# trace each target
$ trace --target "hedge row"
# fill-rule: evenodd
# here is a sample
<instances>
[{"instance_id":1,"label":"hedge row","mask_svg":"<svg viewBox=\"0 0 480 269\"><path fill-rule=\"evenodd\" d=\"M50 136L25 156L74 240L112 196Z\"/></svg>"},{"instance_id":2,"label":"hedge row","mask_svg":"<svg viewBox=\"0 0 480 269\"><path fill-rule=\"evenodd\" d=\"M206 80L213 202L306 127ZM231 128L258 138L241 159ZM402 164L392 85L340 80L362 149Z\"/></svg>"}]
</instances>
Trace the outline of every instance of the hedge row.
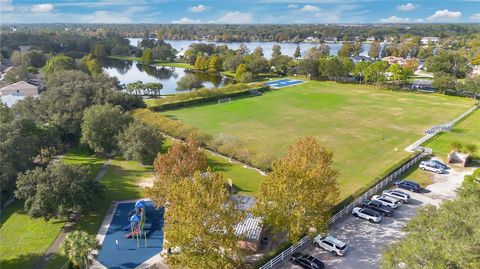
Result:
<instances>
[{"instance_id":1,"label":"hedge row","mask_svg":"<svg viewBox=\"0 0 480 269\"><path fill-rule=\"evenodd\" d=\"M164 98L155 99L149 107L151 109L157 111L178 107L183 106L207 102L215 101L221 98L226 98L239 96L248 94L250 91L255 90L261 92L267 91L269 87L259 83L253 84L249 84L240 83L236 84L228 85L221 88L215 88L211 89L203 88L190 92L168 96Z\"/></svg>"},{"instance_id":2,"label":"hedge row","mask_svg":"<svg viewBox=\"0 0 480 269\"><path fill-rule=\"evenodd\" d=\"M213 137L210 135L203 132L198 129L179 120L175 120L160 113L155 112L149 109L136 109L131 112L136 119L146 124L151 125L156 127L164 133L179 139L185 140L189 135L195 138L200 142L202 146L213 151L218 152L233 159L240 161L263 170L268 170L271 165L272 159L263 154L246 150L244 146L235 137L223 135Z\"/></svg>"}]
</instances>

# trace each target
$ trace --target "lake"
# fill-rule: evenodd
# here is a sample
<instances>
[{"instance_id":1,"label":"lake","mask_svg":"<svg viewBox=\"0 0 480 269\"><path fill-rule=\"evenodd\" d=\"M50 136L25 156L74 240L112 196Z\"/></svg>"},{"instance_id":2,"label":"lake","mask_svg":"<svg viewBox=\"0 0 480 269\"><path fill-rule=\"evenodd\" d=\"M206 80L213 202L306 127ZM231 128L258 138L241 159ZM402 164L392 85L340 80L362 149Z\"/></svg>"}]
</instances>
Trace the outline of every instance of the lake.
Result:
<instances>
[{"instance_id":1,"label":"lake","mask_svg":"<svg viewBox=\"0 0 480 269\"><path fill-rule=\"evenodd\" d=\"M105 59L101 61L104 72L111 76L117 77L120 83L125 85L132 82L141 81L144 83L153 82L162 84L163 88L160 94L175 94L182 91L176 91L177 81L188 73L193 74L202 82L203 86L209 88L220 87L233 82L233 79L225 77L221 75L211 73L197 72L189 71L183 68L173 67L164 67L152 65L147 65L137 62Z\"/></svg>"},{"instance_id":2,"label":"lake","mask_svg":"<svg viewBox=\"0 0 480 269\"><path fill-rule=\"evenodd\" d=\"M178 51L180 51L188 49L189 45L193 43L212 43L216 45L227 45L231 49L239 49L240 44L244 43L248 48L252 52L258 46L262 47L264 55L267 59L271 58L272 50L273 45L280 45L281 47L282 54L288 55L293 57L293 55L298 44L300 48L302 56L310 48L319 46L319 44L306 43L302 43L272 42L213 42L193 40L166 40L164 41L170 44ZM329 43L327 44L330 48L330 55L336 55L342 44L338 43ZM135 46L143 39L141 38L128 38L130 45ZM360 55L368 56L368 51L370 47L370 44L363 43L363 51Z\"/></svg>"}]
</instances>

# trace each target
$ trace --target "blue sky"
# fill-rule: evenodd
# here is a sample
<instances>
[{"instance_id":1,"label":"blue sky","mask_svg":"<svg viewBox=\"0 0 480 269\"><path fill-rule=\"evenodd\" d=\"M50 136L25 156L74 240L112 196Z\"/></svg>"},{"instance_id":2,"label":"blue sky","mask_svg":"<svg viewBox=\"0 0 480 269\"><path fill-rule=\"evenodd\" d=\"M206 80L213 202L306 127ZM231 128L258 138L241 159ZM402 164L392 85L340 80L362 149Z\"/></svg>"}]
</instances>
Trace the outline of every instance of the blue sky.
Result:
<instances>
[{"instance_id":1,"label":"blue sky","mask_svg":"<svg viewBox=\"0 0 480 269\"><path fill-rule=\"evenodd\" d=\"M480 0L438 0L408 1L386 0L382 1L370 0L270 0L206 0L202 1L184 0L103 0L96 1L82 0L49 1L37 0L0 0L1 23L56 23L60 22L73 23L220 23L234 24L243 23L278 23L282 24L299 23L374 23L459 22L480 23Z\"/></svg>"}]
</instances>

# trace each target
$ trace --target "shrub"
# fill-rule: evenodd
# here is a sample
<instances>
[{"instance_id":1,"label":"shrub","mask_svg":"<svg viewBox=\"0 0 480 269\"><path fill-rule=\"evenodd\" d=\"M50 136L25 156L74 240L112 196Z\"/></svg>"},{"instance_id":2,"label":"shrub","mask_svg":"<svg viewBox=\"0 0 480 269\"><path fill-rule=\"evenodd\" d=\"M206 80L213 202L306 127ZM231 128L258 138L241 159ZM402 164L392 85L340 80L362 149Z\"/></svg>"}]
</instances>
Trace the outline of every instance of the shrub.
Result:
<instances>
[{"instance_id":1,"label":"shrub","mask_svg":"<svg viewBox=\"0 0 480 269\"><path fill-rule=\"evenodd\" d=\"M452 150L459 151L462 149L462 145L461 143L457 141L453 141L450 145Z\"/></svg>"},{"instance_id":2,"label":"shrub","mask_svg":"<svg viewBox=\"0 0 480 269\"><path fill-rule=\"evenodd\" d=\"M470 154L474 154L477 150L478 149L477 145L473 144L468 144L463 147L463 151Z\"/></svg>"}]
</instances>

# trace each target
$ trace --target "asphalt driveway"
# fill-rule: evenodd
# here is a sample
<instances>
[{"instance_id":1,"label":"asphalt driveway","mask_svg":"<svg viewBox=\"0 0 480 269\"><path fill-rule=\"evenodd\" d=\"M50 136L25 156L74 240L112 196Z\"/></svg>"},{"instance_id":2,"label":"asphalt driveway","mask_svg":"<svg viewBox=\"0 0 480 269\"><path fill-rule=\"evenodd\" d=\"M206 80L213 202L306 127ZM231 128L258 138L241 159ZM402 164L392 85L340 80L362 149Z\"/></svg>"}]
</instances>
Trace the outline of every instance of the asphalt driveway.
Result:
<instances>
[{"instance_id":1,"label":"asphalt driveway","mask_svg":"<svg viewBox=\"0 0 480 269\"><path fill-rule=\"evenodd\" d=\"M438 205L443 201L447 199L451 199L455 197L455 191L460 185L463 180L464 176L473 172L473 168L454 168L450 169L448 174L434 175L433 180L434 183L428 186L420 193L410 193L412 198L409 204L400 205L395 211L393 217L385 217L379 224L374 224L362 219L349 216L336 223L330 230L330 234L347 243L349 250L344 257L335 257L321 248L317 248L311 243L307 243L297 251L311 254L324 262L327 268L356 269L365 269L380 268L380 259L382 250L389 243L399 239L405 235L401 230L411 218L415 216L417 209L421 206L429 204ZM275 268L301 268L292 264L286 260Z\"/></svg>"}]
</instances>

